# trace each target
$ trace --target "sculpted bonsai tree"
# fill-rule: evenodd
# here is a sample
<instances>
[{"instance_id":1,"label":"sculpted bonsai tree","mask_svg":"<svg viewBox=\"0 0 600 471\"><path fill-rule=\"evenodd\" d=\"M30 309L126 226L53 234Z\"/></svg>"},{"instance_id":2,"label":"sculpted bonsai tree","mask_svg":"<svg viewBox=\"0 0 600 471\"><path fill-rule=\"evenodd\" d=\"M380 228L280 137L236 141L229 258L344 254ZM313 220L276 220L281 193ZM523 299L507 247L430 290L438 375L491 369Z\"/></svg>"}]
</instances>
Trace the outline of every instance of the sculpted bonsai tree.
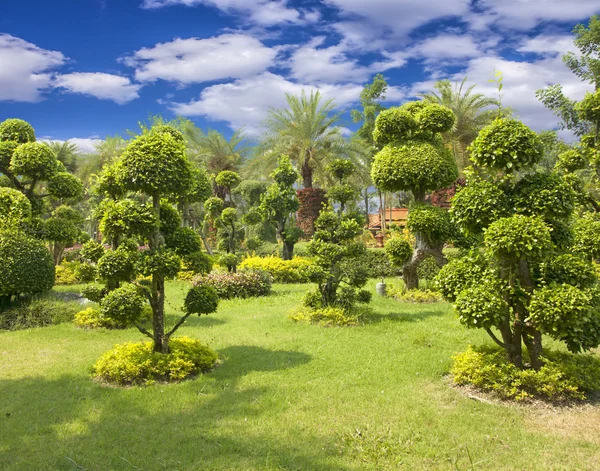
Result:
<instances>
[{"instance_id":1,"label":"sculpted bonsai tree","mask_svg":"<svg viewBox=\"0 0 600 471\"><path fill-rule=\"evenodd\" d=\"M444 210L426 203L426 195L430 192L449 186L458 176L457 166L451 153L444 145L440 133L450 130L454 122L454 114L447 108L438 104L423 102L411 102L402 106L382 111L376 119L373 135L375 142L383 149L375 155L372 170L372 179L376 186L383 191L396 192L403 191L410 192L414 199L408 215L408 226L415 238L415 245L411 256L406 259L395 258L394 262L403 267L403 279L408 289L418 288L418 280L417 267L427 257L432 255L440 267L447 262L441 250L450 233L449 218Z\"/></svg>"},{"instance_id":2,"label":"sculpted bonsai tree","mask_svg":"<svg viewBox=\"0 0 600 471\"><path fill-rule=\"evenodd\" d=\"M294 215L300 206L293 185L298 180L298 175L287 156L280 156L277 167L271 175L275 181L261 197L261 201L259 206L259 210L264 219L272 223L276 228L277 236L283 244L282 260L292 260L294 247L302 232L296 226L294 220Z\"/></svg>"},{"instance_id":3,"label":"sculpted bonsai tree","mask_svg":"<svg viewBox=\"0 0 600 471\"><path fill-rule=\"evenodd\" d=\"M186 297L186 313L170 330L166 329L164 310L165 298L165 279L174 277L181 268L181 261L204 266L203 271L210 270L210 265L199 263L198 259L203 257L200 237L191 229L183 226L179 212L166 200L178 201L187 195L193 187L193 174L186 155L183 136L173 128L162 125L154 128L130 141L124 153L108 170L112 184L107 186L112 194L100 207L100 227L104 237L112 243L113 248L102 255L98 261L98 273L106 282L106 288L101 290L87 289L86 294L90 299L99 302L103 315L122 324L136 325L141 332L153 339L154 352L169 353L169 340L190 314L205 314L212 311L196 311L193 307L201 305L195 298L207 297L207 291L202 287L193 288ZM144 303L144 296L152 308L152 333L139 324ZM139 274L152 278L148 285L135 280ZM139 242L148 244L148 250L138 251ZM130 198L116 199L116 195L124 196L129 193ZM203 303L208 306L216 305L216 301ZM142 200L149 200L150 204L142 204ZM216 297L216 292L210 292L211 296Z\"/></svg>"},{"instance_id":4,"label":"sculpted bonsai tree","mask_svg":"<svg viewBox=\"0 0 600 471\"><path fill-rule=\"evenodd\" d=\"M521 369L525 366L522 344L526 346L531 366L538 370L543 363L542 333L563 342L571 352L596 348L600 342L600 292L596 273L590 261L575 255L571 221L575 200L575 193L567 181L558 174L537 170L535 164L542 158L542 144L537 134L518 121L506 119L498 119L481 131L471 147L471 159L477 168L468 174L467 184L452 200L452 216L462 234L471 242L473 250L443 267L437 278L438 285L445 298L454 303L461 322L469 327L484 329L497 344L504 348L510 361Z\"/></svg>"}]
</instances>

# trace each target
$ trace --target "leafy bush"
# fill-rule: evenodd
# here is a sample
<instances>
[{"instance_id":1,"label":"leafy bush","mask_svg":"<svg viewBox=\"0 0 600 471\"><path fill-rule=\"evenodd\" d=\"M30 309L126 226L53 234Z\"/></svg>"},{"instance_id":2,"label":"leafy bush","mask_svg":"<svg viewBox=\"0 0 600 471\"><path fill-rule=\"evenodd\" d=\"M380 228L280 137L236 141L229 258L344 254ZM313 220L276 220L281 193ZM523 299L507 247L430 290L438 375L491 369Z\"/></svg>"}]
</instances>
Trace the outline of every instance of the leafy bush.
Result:
<instances>
[{"instance_id":1,"label":"leafy bush","mask_svg":"<svg viewBox=\"0 0 600 471\"><path fill-rule=\"evenodd\" d=\"M131 325L141 318L145 301L139 289L134 285L128 283L110 292L102 298L100 303L102 315L122 325Z\"/></svg>"},{"instance_id":2,"label":"leafy bush","mask_svg":"<svg viewBox=\"0 0 600 471\"><path fill-rule=\"evenodd\" d=\"M431 290L413 289L409 290L402 288L390 287L388 290L388 296L392 297L399 301L414 303L433 303L441 301L442 297L440 293Z\"/></svg>"},{"instance_id":3,"label":"leafy bush","mask_svg":"<svg viewBox=\"0 0 600 471\"><path fill-rule=\"evenodd\" d=\"M76 313L74 319L74 324L78 327L90 329L97 328L116 328L123 327L113 320L106 317L98 310L90 307Z\"/></svg>"},{"instance_id":4,"label":"leafy bush","mask_svg":"<svg viewBox=\"0 0 600 471\"><path fill-rule=\"evenodd\" d=\"M436 277L440 270L440 268L437 263L434 257L428 256L420 263L417 270L419 278L420 279L428 280L432 280Z\"/></svg>"},{"instance_id":5,"label":"leafy bush","mask_svg":"<svg viewBox=\"0 0 600 471\"><path fill-rule=\"evenodd\" d=\"M198 315L216 312L219 298L217 292L213 287L206 285L196 285L189 290L184 301L184 308L186 313L193 314L198 314Z\"/></svg>"},{"instance_id":6,"label":"leafy bush","mask_svg":"<svg viewBox=\"0 0 600 471\"><path fill-rule=\"evenodd\" d=\"M13 330L48 326L67 322L71 322L81 306L78 302L68 301L57 299L51 299L44 298L38 299L20 301L4 311L0 311L0 329Z\"/></svg>"},{"instance_id":7,"label":"leafy bush","mask_svg":"<svg viewBox=\"0 0 600 471\"><path fill-rule=\"evenodd\" d=\"M369 248L361 257L356 260L356 262L366 268L369 277L374 278L380 278L400 276L402 273L402 268L392 265L390 258L384 249ZM409 252L412 254L412 247Z\"/></svg>"},{"instance_id":8,"label":"leafy bush","mask_svg":"<svg viewBox=\"0 0 600 471\"><path fill-rule=\"evenodd\" d=\"M230 272L234 272L236 269L239 262L239 258L233 253L229 253L219 256L219 265L225 267Z\"/></svg>"},{"instance_id":9,"label":"leafy bush","mask_svg":"<svg viewBox=\"0 0 600 471\"><path fill-rule=\"evenodd\" d=\"M61 264L56 267L55 272L55 284L60 285L64 285L85 283L89 283L93 282L96 276L97 272L95 267L89 264L76 261L69 262L64 260Z\"/></svg>"},{"instance_id":10,"label":"leafy bush","mask_svg":"<svg viewBox=\"0 0 600 471\"><path fill-rule=\"evenodd\" d=\"M328 327L337 326L355 326L361 323L360 315L356 311L349 313L344 309L336 307L324 307L326 308L310 309L302 309L290 315L290 318L295 321L301 321Z\"/></svg>"},{"instance_id":11,"label":"leafy bush","mask_svg":"<svg viewBox=\"0 0 600 471\"><path fill-rule=\"evenodd\" d=\"M315 264L310 259L298 257L295 257L291 260L282 260L281 258L273 256L265 257L255 257L245 258L239 266L240 270L261 270L270 274L275 283L306 283L310 282L307 270Z\"/></svg>"},{"instance_id":12,"label":"leafy bush","mask_svg":"<svg viewBox=\"0 0 600 471\"><path fill-rule=\"evenodd\" d=\"M531 369L519 369L508 361L505 352L497 348L476 348L470 347L467 351L455 356L451 372L457 385L471 385L483 391L494 393L499 397L505 399L523 400L535 398L556 401L572 399L586 399L586 393L600 391L600 360L592 355L572 355L547 351L543 366L538 371Z\"/></svg>"},{"instance_id":13,"label":"leafy bush","mask_svg":"<svg viewBox=\"0 0 600 471\"><path fill-rule=\"evenodd\" d=\"M81 245L80 255L83 259L93 263L97 263L104 254L105 250L104 246L98 242L90 240Z\"/></svg>"},{"instance_id":14,"label":"leafy bush","mask_svg":"<svg viewBox=\"0 0 600 471\"><path fill-rule=\"evenodd\" d=\"M119 345L102 355L94 365L92 369L92 374L97 380L118 385L147 384L158 382L177 382L208 371L215 367L218 358L216 353L197 340L186 337L170 339L170 352L165 354L153 352L153 342L129 343Z\"/></svg>"},{"instance_id":15,"label":"leafy bush","mask_svg":"<svg viewBox=\"0 0 600 471\"><path fill-rule=\"evenodd\" d=\"M35 133L33 128L30 124L23 120L14 118L10 118L0 123L0 141L13 141L21 144L35 141Z\"/></svg>"},{"instance_id":16,"label":"leafy bush","mask_svg":"<svg viewBox=\"0 0 600 471\"><path fill-rule=\"evenodd\" d=\"M207 275L194 278L194 286L205 285L214 287L220 299L228 299L236 297L243 298L258 296L266 296L270 294L272 281L269 274L261 271L242 271L244 272L233 273L213 272Z\"/></svg>"}]
</instances>

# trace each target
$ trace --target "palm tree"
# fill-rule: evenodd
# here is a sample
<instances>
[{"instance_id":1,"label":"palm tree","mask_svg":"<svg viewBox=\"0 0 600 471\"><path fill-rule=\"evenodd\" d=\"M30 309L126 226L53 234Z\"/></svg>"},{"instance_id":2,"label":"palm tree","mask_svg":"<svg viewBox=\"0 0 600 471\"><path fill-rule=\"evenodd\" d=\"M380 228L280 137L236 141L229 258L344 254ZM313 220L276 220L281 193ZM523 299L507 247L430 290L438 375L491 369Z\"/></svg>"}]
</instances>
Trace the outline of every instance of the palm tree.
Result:
<instances>
[{"instance_id":1,"label":"palm tree","mask_svg":"<svg viewBox=\"0 0 600 471\"><path fill-rule=\"evenodd\" d=\"M66 168L69 172L74 173L78 165L78 161L80 154L79 149L76 144L67 141L62 142L58 141L51 141L44 143L53 150L58 160L65 165Z\"/></svg>"},{"instance_id":2,"label":"palm tree","mask_svg":"<svg viewBox=\"0 0 600 471\"><path fill-rule=\"evenodd\" d=\"M86 156L82 161L76 173L84 183L88 182L92 176L100 173L104 165L111 162L120 156L124 150L126 145L126 140L118 135L105 137L105 139L95 144L95 152Z\"/></svg>"},{"instance_id":3,"label":"palm tree","mask_svg":"<svg viewBox=\"0 0 600 471\"><path fill-rule=\"evenodd\" d=\"M471 86L464 90L467 76L460 83L456 82L453 87L449 80L442 80L435 83L434 87L438 93L431 91L420 95L427 101L440 104L449 108L454 112L456 119L453 128L443 135L445 144L451 149L461 172L469 164L467 148L475 138L481 129L490 123L498 113L497 109L486 109L494 106L498 108L498 100L473 91L476 85Z\"/></svg>"},{"instance_id":4,"label":"palm tree","mask_svg":"<svg viewBox=\"0 0 600 471\"><path fill-rule=\"evenodd\" d=\"M283 154L288 155L295 165L301 175L304 188L313 188L315 175L325 176L324 167L335 158L349 158L354 160L357 152L356 147L342 136L340 128L336 125L339 120L339 114L332 114L335 106L333 100L322 101L322 96L319 91L311 92L309 97L304 90L299 97L290 94L286 94L288 109L271 109L264 123L266 131L262 146L264 150L261 157L252 164L267 169L274 168L278 157Z\"/></svg>"}]
</instances>

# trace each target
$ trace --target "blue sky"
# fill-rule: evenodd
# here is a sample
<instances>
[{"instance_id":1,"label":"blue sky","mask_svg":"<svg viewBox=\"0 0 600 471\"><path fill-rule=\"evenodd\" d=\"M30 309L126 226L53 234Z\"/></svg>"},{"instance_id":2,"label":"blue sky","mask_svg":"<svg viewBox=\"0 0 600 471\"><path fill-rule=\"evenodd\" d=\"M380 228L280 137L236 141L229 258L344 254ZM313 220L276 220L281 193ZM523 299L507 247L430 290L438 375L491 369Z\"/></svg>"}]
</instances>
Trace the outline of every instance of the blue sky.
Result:
<instances>
[{"instance_id":1,"label":"blue sky","mask_svg":"<svg viewBox=\"0 0 600 471\"><path fill-rule=\"evenodd\" d=\"M579 99L588 88L562 66L561 55L572 48L572 27L600 11L598 0L150 0L25 0L3 2L0 18L0 121L15 116L31 121L39 138L72 139L85 151L98 139L136 127L151 114L187 116L204 129L210 127L226 132L244 126L249 136L260 134L260 124L269 108L285 106L285 94L318 87L329 98L334 98L341 112L355 107L362 87L378 71L385 75L389 84L389 104L410 100L442 78L460 80L465 76L484 93L494 94L494 85L487 82L496 68L504 73L504 103L513 107L524 122L537 130L553 128L557 120L535 100L535 90L553 83L562 83L568 96ZM354 128L346 112L344 126Z\"/></svg>"}]
</instances>

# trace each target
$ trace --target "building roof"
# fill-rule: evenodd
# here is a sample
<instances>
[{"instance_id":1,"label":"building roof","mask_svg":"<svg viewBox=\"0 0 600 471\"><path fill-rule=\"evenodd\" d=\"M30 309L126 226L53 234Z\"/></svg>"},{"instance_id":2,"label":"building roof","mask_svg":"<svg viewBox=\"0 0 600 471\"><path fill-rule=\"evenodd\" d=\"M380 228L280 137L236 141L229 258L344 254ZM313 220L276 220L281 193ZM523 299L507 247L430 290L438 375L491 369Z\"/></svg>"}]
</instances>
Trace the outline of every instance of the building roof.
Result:
<instances>
[{"instance_id":1,"label":"building roof","mask_svg":"<svg viewBox=\"0 0 600 471\"><path fill-rule=\"evenodd\" d=\"M385 220L386 224L394 223L403 225L407 221L408 215L408 208L394 208L390 209L386 209L385 214ZM368 225L369 229L381 229L381 215L378 213L373 213L369 215L369 223Z\"/></svg>"}]
</instances>

